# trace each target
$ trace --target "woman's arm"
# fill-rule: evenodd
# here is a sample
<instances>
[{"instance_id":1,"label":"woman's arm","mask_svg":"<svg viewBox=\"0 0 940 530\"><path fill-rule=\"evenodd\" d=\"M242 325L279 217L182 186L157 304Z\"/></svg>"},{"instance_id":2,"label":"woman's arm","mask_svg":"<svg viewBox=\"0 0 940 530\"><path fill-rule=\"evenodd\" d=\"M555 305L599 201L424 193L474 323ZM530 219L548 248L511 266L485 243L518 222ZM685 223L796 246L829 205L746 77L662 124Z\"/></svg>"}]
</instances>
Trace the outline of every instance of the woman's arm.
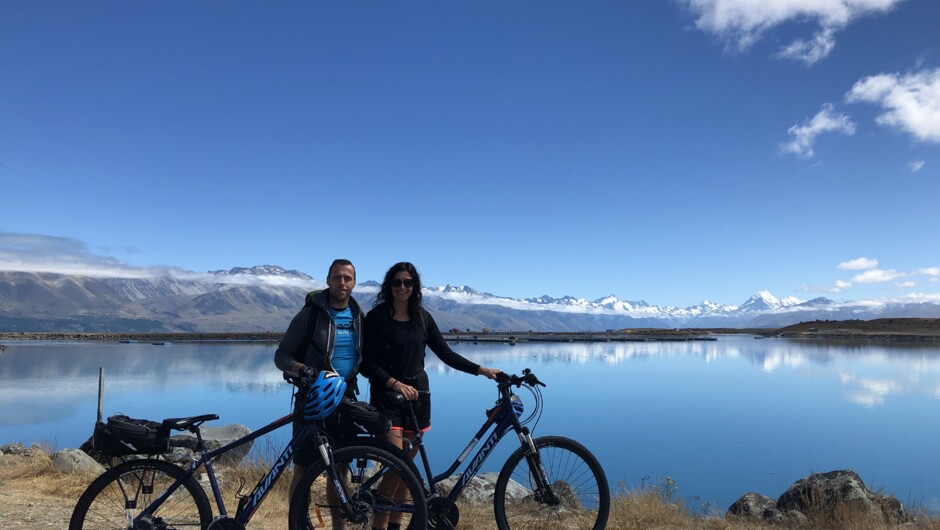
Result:
<instances>
[{"instance_id":1,"label":"woman's arm","mask_svg":"<svg viewBox=\"0 0 940 530\"><path fill-rule=\"evenodd\" d=\"M444 339L436 323L430 313L422 309L425 316L425 323L427 326L427 345L444 363L453 368L466 373L474 375L480 374L481 366L470 361L461 355L452 350Z\"/></svg>"}]
</instances>

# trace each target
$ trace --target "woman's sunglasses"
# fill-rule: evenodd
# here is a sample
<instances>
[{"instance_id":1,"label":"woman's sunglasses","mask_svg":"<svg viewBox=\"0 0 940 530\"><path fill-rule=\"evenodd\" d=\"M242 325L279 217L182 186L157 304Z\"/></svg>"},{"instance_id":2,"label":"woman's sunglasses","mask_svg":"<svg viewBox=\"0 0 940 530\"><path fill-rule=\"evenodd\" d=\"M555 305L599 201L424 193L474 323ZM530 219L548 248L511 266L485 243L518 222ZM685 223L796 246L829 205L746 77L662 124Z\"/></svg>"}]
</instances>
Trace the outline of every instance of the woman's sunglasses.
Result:
<instances>
[{"instance_id":1,"label":"woman's sunglasses","mask_svg":"<svg viewBox=\"0 0 940 530\"><path fill-rule=\"evenodd\" d=\"M392 279L391 285L396 288L400 287L411 288L413 287L415 283L413 279Z\"/></svg>"}]
</instances>

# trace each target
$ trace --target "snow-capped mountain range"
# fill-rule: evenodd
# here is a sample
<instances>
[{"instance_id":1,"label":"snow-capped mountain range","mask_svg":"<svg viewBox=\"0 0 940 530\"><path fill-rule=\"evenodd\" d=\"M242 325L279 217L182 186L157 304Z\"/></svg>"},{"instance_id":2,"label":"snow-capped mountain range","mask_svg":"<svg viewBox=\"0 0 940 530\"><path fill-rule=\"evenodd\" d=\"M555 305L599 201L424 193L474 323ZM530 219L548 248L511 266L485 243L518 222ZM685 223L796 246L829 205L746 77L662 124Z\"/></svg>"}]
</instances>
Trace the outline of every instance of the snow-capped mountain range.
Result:
<instances>
[{"instance_id":1,"label":"snow-capped mountain range","mask_svg":"<svg viewBox=\"0 0 940 530\"><path fill-rule=\"evenodd\" d=\"M302 305L306 292L325 286L306 273L270 265L198 273L172 269L160 275L137 278L103 278L45 273L0 271L0 331L103 331L114 332L185 331L199 332L282 331ZM442 329L568 331L655 327L664 328L687 327L773 328L815 319L867 319L889 317L940 317L940 304L935 301L913 302L837 302L823 297L805 301L792 297L779 299L767 291L760 291L738 306L707 302L683 308L654 305L645 301L623 300L612 294L592 301L571 296L516 299L482 292L467 286L426 287L424 300ZM365 309L370 309L380 285L373 281L361 281L353 294Z\"/></svg>"}]
</instances>

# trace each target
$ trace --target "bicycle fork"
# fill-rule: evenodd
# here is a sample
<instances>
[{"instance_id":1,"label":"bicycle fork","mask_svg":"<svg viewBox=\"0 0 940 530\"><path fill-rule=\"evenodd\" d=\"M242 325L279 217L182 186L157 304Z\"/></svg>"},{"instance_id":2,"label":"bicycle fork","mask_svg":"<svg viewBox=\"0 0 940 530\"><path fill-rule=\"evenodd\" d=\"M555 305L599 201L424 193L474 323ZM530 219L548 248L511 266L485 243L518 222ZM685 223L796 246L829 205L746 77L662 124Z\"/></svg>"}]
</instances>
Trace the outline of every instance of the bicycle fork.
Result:
<instances>
[{"instance_id":1,"label":"bicycle fork","mask_svg":"<svg viewBox=\"0 0 940 530\"><path fill-rule=\"evenodd\" d=\"M535 482L536 489L535 494L535 501L542 502L550 506L556 506L560 504L560 500L553 491L546 472L542 464L540 454L530 433L528 427L522 427L518 434L521 442L526 449L524 456L529 466L531 474Z\"/></svg>"}]
</instances>

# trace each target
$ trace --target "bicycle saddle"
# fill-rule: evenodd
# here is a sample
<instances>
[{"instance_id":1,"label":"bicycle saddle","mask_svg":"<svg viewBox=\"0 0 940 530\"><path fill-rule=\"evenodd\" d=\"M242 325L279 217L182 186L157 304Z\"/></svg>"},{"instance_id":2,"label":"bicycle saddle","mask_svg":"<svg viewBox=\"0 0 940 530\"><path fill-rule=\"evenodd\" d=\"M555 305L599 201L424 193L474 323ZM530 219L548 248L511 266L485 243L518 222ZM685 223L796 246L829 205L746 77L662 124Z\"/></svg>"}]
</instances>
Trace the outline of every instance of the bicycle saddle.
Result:
<instances>
[{"instance_id":1,"label":"bicycle saddle","mask_svg":"<svg viewBox=\"0 0 940 530\"><path fill-rule=\"evenodd\" d=\"M205 414L203 415L180 418L169 418L163 420L162 425L165 427L177 430L184 430L195 424L207 421L220 419L217 414Z\"/></svg>"}]
</instances>

